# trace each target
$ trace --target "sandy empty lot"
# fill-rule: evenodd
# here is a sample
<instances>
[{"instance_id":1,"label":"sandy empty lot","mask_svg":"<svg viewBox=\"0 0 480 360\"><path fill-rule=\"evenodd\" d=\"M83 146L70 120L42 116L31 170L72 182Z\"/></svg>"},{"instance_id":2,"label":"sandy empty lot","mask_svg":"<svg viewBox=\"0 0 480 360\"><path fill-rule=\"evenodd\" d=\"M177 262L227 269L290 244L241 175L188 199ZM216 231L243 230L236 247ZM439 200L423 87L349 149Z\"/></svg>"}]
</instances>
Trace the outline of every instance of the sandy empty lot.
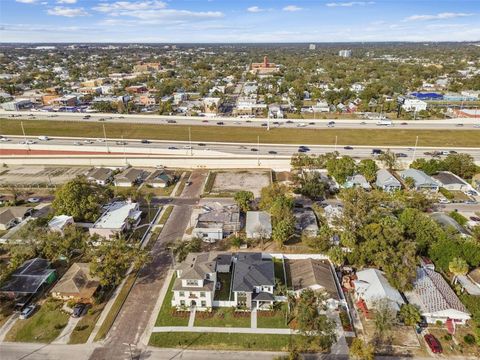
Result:
<instances>
[{"instance_id":1,"label":"sandy empty lot","mask_svg":"<svg viewBox=\"0 0 480 360\"><path fill-rule=\"evenodd\" d=\"M21 186L34 186L38 184L49 184L54 185L61 184L80 175L84 174L88 171L89 167L60 167L28 166L19 166L17 167L11 167L6 169L0 176L0 185L11 184L15 184Z\"/></svg>"},{"instance_id":2,"label":"sandy empty lot","mask_svg":"<svg viewBox=\"0 0 480 360\"><path fill-rule=\"evenodd\" d=\"M217 172L212 190L213 193L228 192L234 192L244 190L252 191L256 197L260 197L260 192L262 188L270 184L270 176L269 172L263 171L236 171L230 172L224 171L226 172Z\"/></svg>"}]
</instances>

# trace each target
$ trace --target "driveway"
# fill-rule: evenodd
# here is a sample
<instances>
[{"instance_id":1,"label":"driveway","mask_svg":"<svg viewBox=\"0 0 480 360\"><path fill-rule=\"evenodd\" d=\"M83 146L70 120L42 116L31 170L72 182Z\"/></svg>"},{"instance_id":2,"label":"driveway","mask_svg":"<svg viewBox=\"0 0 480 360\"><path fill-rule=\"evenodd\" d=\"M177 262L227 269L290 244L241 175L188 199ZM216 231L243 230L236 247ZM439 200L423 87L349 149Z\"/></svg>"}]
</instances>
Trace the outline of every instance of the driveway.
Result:
<instances>
[{"instance_id":1,"label":"driveway","mask_svg":"<svg viewBox=\"0 0 480 360\"><path fill-rule=\"evenodd\" d=\"M57 338L51 343L54 344L68 344L71 334L80 320L82 318L75 318L70 316L69 320L67 324Z\"/></svg>"},{"instance_id":2,"label":"driveway","mask_svg":"<svg viewBox=\"0 0 480 360\"><path fill-rule=\"evenodd\" d=\"M139 275L102 347L95 350L90 359L104 360L109 359L123 359L131 344L139 345L140 339L147 326L151 316L156 316L153 312L159 295L172 262L169 252L164 245L182 237L188 225L192 209L192 205L188 202L175 205L173 210L158 239L152 249L151 254L153 260L140 270ZM186 188L182 194L181 198L192 197L198 197L203 186L203 182L206 177L206 171L192 171L192 185Z\"/></svg>"}]
</instances>

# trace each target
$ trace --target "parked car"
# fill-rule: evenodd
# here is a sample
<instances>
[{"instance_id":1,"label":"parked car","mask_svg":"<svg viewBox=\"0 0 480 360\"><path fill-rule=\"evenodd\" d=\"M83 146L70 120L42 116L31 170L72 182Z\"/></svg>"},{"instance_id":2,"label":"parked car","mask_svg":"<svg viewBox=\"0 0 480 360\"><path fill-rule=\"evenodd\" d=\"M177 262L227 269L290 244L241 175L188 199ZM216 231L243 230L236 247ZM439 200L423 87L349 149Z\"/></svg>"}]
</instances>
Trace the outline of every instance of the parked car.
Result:
<instances>
[{"instance_id":1,"label":"parked car","mask_svg":"<svg viewBox=\"0 0 480 360\"><path fill-rule=\"evenodd\" d=\"M87 304L82 303L78 303L73 307L72 317L77 318L78 318L84 315L88 309L88 308Z\"/></svg>"},{"instance_id":2,"label":"parked car","mask_svg":"<svg viewBox=\"0 0 480 360\"><path fill-rule=\"evenodd\" d=\"M480 222L480 217L475 216L471 216L470 219L471 220L476 222Z\"/></svg>"},{"instance_id":3,"label":"parked car","mask_svg":"<svg viewBox=\"0 0 480 360\"><path fill-rule=\"evenodd\" d=\"M425 340L431 351L436 354L438 353L439 354L443 353L443 350L441 345L437 338L433 335L431 334L426 334L424 337Z\"/></svg>"},{"instance_id":4,"label":"parked car","mask_svg":"<svg viewBox=\"0 0 480 360\"><path fill-rule=\"evenodd\" d=\"M36 203L40 202L40 199L35 197L31 197L26 200L30 203Z\"/></svg>"},{"instance_id":5,"label":"parked car","mask_svg":"<svg viewBox=\"0 0 480 360\"><path fill-rule=\"evenodd\" d=\"M27 306L21 311L19 318L23 320L24 320L32 316L35 311L37 307L36 304L32 304Z\"/></svg>"}]
</instances>

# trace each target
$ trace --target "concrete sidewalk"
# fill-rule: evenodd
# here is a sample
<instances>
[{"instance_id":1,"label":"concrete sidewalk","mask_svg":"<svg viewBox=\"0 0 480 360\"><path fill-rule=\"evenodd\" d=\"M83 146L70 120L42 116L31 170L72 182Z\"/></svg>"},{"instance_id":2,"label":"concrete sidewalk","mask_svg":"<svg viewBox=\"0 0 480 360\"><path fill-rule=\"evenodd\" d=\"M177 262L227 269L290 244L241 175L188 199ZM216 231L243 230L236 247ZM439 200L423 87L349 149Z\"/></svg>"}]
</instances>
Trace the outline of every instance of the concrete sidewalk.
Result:
<instances>
[{"instance_id":1,"label":"concrete sidewalk","mask_svg":"<svg viewBox=\"0 0 480 360\"><path fill-rule=\"evenodd\" d=\"M199 327L177 326L172 326L170 327L154 327L152 331L153 333L158 332L191 332L214 333L234 333L257 334L269 334L288 335L298 333L294 330L290 329L263 328L249 328L227 327Z\"/></svg>"},{"instance_id":2,"label":"concrete sidewalk","mask_svg":"<svg viewBox=\"0 0 480 360\"><path fill-rule=\"evenodd\" d=\"M19 314L17 313L15 313L10 316L10 317L3 325L0 329L0 342L1 344L4 340L6 335L11 329L18 319L19 318Z\"/></svg>"},{"instance_id":3,"label":"concrete sidewalk","mask_svg":"<svg viewBox=\"0 0 480 360\"><path fill-rule=\"evenodd\" d=\"M71 335L76 326L80 320L82 318L76 318L70 317L68 322L67 324L59 335L52 343L53 344L68 344Z\"/></svg>"}]
</instances>

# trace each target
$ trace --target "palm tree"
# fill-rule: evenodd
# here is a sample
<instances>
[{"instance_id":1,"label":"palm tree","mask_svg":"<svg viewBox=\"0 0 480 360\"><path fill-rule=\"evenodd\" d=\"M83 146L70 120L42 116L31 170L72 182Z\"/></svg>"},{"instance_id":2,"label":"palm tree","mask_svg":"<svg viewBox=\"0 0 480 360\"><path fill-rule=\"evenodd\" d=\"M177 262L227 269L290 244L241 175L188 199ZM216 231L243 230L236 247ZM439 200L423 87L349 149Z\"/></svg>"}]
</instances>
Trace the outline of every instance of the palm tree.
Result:
<instances>
[{"instance_id":1,"label":"palm tree","mask_svg":"<svg viewBox=\"0 0 480 360\"><path fill-rule=\"evenodd\" d=\"M461 275L466 275L469 269L468 265L464 259L455 257L450 261L449 266L449 270L454 276L453 282L456 283L457 277Z\"/></svg>"},{"instance_id":2,"label":"palm tree","mask_svg":"<svg viewBox=\"0 0 480 360\"><path fill-rule=\"evenodd\" d=\"M151 192L149 192L145 194L144 198L147 203L148 207L148 218L150 222L151 220L151 202L154 196L155 195Z\"/></svg>"}]
</instances>

